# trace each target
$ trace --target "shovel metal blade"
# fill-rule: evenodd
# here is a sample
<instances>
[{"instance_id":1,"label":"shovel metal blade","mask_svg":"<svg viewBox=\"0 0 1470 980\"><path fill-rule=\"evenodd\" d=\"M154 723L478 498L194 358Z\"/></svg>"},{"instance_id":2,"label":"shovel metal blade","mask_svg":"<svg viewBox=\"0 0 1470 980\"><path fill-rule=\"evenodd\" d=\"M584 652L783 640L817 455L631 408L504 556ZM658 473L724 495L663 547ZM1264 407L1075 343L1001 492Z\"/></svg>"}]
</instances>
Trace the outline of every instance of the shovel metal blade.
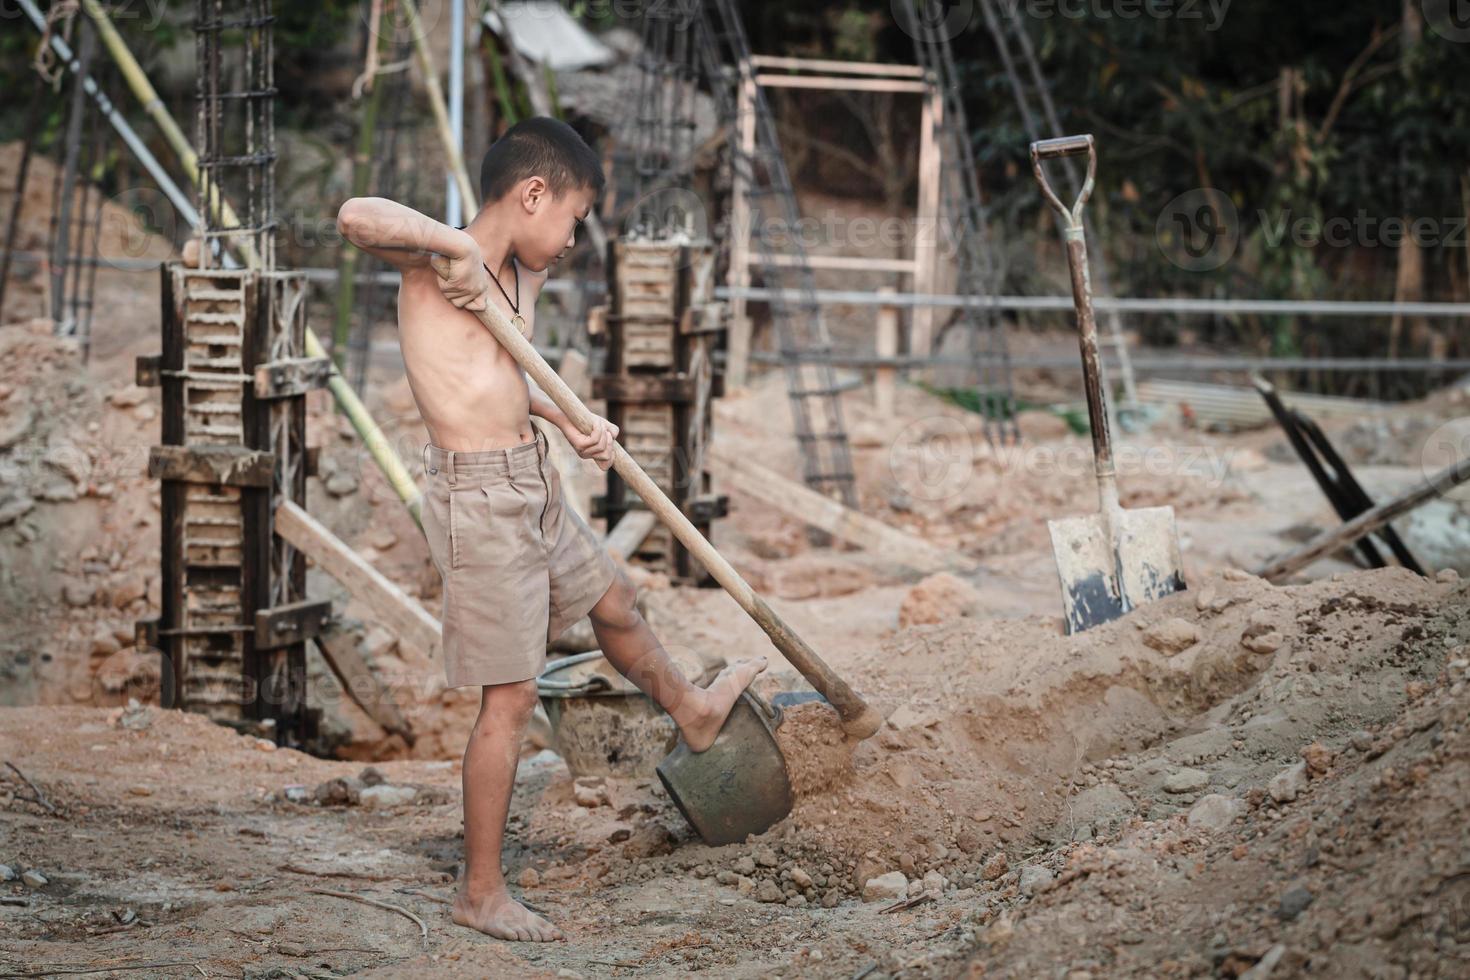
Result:
<instances>
[{"instance_id":1,"label":"shovel metal blade","mask_svg":"<svg viewBox=\"0 0 1470 980\"><path fill-rule=\"evenodd\" d=\"M1070 635L1119 618L1141 604L1186 589L1174 513L1171 506L1114 511L1111 515L1097 514L1048 522L1062 590L1066 631Z\"/></svg>"}]
</instances>

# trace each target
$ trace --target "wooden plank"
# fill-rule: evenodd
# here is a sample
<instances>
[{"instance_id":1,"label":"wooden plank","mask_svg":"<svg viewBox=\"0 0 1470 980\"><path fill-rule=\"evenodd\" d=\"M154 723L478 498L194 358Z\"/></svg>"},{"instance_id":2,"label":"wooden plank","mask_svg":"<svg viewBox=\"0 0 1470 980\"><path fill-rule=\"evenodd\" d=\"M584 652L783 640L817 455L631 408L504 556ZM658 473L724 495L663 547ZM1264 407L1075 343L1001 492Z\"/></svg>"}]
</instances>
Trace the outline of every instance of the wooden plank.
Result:
<instances>
[{"instance_id":1,"label":"wooden plank","mask_svg":"<svg viewBox=\"0 0 1470 980\"><path fill-rule=\"evenodd\" d=\"M849 508L837 501L748 460L727 448L711 447L710 456L724 472L726 480L747 494L842 540L863 548L877 552L915 570L926 572L963 570L974 565L961 555L938 547Z\"/></svg>"},{"instance_id":2,"label":"wooden plank","mask_svg":"<svg viewBox=\"0 0 1470 980\"><path fill-rule=\"evenodd\" d=\"M400 735L411 747L416 737L391 692L379 679L363 656L355 635L343 629L333 629L312 638L321 654L346 693L370 718L387 732Z\"/></svg>"},{"instance_id":3,"label":"wooden plank","mask_svg":"<svg viewBox=\"0 0 1470 980\"><path fill-rule=\"evenodd\" d=\"M208 446L156 445L150 448L148 475L155 479L206 484L220 484L245 487L269 487L273 478L274 456L268 452L230 445Z\"/></svg>"},{"instance_id":4,"label":"wooden plank","mask_svg":"<svg viewBox=\"0 0 1470 980\"><path fill-rule=\"evenodd\" d=\"M1319 535L1300 548L1258 569L1255 574L1268 580L1278 580L1305 567L1320 558L1348 545L1377 530L1398 516L1412 510L1462 484L1470 481L1470 458L1465 458L1442 470L1389 501L1371 509L1332 530Z\"/></svg>"},{"instance_id":5,"label":"wooden plank","mask_svg":"<svg viewBox=\"0 0 1470 980\"><path fill-rule=\"evenodd\" d=\"M755 78L756 83L765 87L878 92L899 93L924 93L929 88L925 82L918 80L870 78L848 78L837 76L798 76L792 75L758 74Z\"/></svg>"},{"instance_id":6,"label":"wooden plank","mask_svg":"<svg viewBox=\"0 0 1470 980\"><path fill-rule=\"evenodd\" d=\"M1254 387L1181 381L1149 380L1138 384L1138 398L1141 403L1157 404L1185 411L1199 424L1248 426L1269 424L1274 418ZM1288 407L1300 410L1316 418L1338 418L1355 419L1382 414L1388 409L1383 403L1335 396L1315 395L1279 390L1280 398Z\"/></svg>"},{"instance_id":7,"label":"wooden plank","mask_svg":"<svg viewBox=\"0 0 1470 980\"><path fill-rule=\"evenodd\" d=\"M296 503L283 499L275 509L275 533L297 548L373 610L378 619L399 638L437 658L442 653L442 633L439 621Z\"/></svg>"},{"instance_id":8,"label":"wooden plank","mask_svg":"<svg viewBox=\"0 0 1470 980\"><path fill-rule=\"evenodd\" d=\"M879 357L893 357L897 354L899 326L899 309L894 306L879 307L877 319L876 352ZM875 370L874 389L874 405L878 414L885 418L892 417L895 411L896 381L896 369L891 366L880 366ZM888 295L894 295L892 287L880 287L879 292Z\"/></svg>"},{"instance_id":9,"label":"wooden plank","mask_svg":"<svg viewBox=\"0 0 1470 980\"><path fill-rule=\"evenodd\" d=\"M280 648L304 641L322 634L332 613L331 600L302 600L276 607L256 610L254 623L255 647L260 650Z\"/></svg>"},{"instance_id":10,"label":"wooden plank","mask_svg":"<svg viewBox=\"0 0 1470 980\"><path fill-rule=\"evenodd\" d=\"M943 101L937 89L924 99L922 105L918 171L917 232L914 248L913 292L920 294L931 294L936 290L937 260L940 230L940 194L943 176L943 161L936 142L936 135L943 122ZM931 352L935 310L927 304L914 307L911 317L910 353L916 356L929 356ZM958 221L960 216L950 215L950 221Z\"/></svg>"},{"instance_id":11,"label":"wooden plank","mask_svg":"<svg viewBox=\"0 0 1470 980\"><path fill-rule=\"evenodd\" d=\"M327 387L333 367L330 358L293 358L266 363L256 368L254 374L254 390L257 398L272 399L301 395L314 389Z\"/></svg>"},{"instance_id":12,"label":"wooden plank","mask_svg":"<svg viewBox=\"0 0 1470 980\"><path fill-rule=\"evenodd\" d=\"M599 375L592 380L592 397L627 402L689 402L695 398L695 380L687 375Z\"/></svg>"},{"instance_id":13,"label":"wooden plank","mask_svg":"<svg viewBox=\"0 0 1470 980\"><path fill-rule=\"evenodd\" d=\"M582 397L587 393L588 376L588 362L585 354L573 347L565 351L558 366L558 373L571 389ZM605 307L598 308L605 312Z\"/></svg>"},{"instance_id":14,"label":"wooden plank","mask_svg":"<svg viewBox=\"0 0 1470 980\"><path fill-rule=\"evenodd\" d=\"M732 179L730 237L730 259L727 276L729 286L738 290L750 286L750 254L751 210L748 198L751 189L743 167L735 167ZM730 325L725 373L729 385L738 388L747 384L753 325L747 313L745 297L737 294L730 303ZM738 96L736 127L741 151L745 159L753 158L755 146L755 103L756 89L748 64L742 64Z\"/></svg>"},{"instance_id":15,"label":"wooden plank","mask_svg":"<svg viewBox=\"0 0 1470 980\"><path fill-rule=\"evenodd\" d=\"M611 554L624 560L636 553L657 523L657 517L649 510L633 510L626 513L604 539L604 545Z\"/></svg>"},{"instance_id":16,"label":"wooden plank","mask_svg":"<svg viewBox=\"0 0 1470 980\"><path fill-rule=\"evenodd\" d=\"M608 320L608 308L606 304L589 307L587 314L587 333L589 337L597 337L605 334Z\"/></svg>"},{"instance_id":17,"label":"wooden plank","mask_svg":"<svg viewBox=\"0 0 1470 980\"><path fill-rule=\"evenodd\" d=\"M867 257L811 254L803 256L773 254L769 256L749 256L747 260L755 264L788 267L795 267L805 264L811 268L847 271L878 272L891 272L905 274L916 274L917 265L913 258L871 258Z\"/></svg>"},{"instance_id":18,"label":"wooden plank","mask_svg":"<svg viewBox=\"0 0 1470 980\"><path fill-rule=\"evenodd\" d=\"M749 63L754 67L828 72L898 78L922 78L924 70L921 65L880 63L754 54L750 56Z\"/></svg>"}]
</instances>

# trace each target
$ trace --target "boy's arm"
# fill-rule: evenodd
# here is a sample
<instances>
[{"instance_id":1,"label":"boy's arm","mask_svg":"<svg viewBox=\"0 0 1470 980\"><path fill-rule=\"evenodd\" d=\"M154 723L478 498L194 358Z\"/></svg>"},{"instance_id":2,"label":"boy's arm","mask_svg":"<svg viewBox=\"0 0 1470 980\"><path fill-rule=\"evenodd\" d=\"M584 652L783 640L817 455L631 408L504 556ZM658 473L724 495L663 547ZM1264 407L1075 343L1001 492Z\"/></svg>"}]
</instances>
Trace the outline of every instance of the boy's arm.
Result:
<instances>
[{"instance_id":1,"label":"boy's arm","mask_svg":"<svg viewBox=\"0 0 1470 980\"><path fill-rule=\"evenodd\" d=\"M435 253L451 259L465 258L478 247L466 232L448 226L395 201L379 197L351 198L343 204L337 216L337 228L350 243L383 259L398 268L427 266Z\"/></svg>"},{"instance_id":2,"label":"boy's arm","mask_svg":"<svg viewBox=\"0 0 1470 980\"><path fill-rule=\"evenodd\" d=\"M467 232L453 228L394 201L377 197L350 198L339 210L336 226L350 243L382 259L402 271L430 266L439 278L440 291L455 307L472 311L485 310L489 303L490 278L485 269L479 246Z\"/></svg>"},{"instance_id":3,"label":"boy's arm","mask_svg":"<svg viewBox=\"0 0 1470 980\"><path fill-rule=\"evenodd\" d=\"M603 471L611 466L613 455L612 447L619 430L617 426L599 416L593 415L594 425L591 434L583 434L562 410L529 376L527 380L530 394L530 414L545 418L559 429L582 458L593 459Z\"/></svg>"}]
</instances>

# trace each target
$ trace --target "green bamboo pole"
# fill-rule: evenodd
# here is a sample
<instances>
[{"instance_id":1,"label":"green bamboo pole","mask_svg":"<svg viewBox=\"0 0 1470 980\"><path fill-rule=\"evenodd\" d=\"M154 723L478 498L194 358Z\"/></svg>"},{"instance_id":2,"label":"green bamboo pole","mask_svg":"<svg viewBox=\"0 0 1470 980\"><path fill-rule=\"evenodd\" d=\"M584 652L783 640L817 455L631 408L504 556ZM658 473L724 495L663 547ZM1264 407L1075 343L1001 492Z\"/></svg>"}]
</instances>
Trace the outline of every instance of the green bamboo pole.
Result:
<instances>
[{"instance_id":1,"label":"green bamboo pole","mask_svg":"<svg viewBox=\"0 0 1470 980\"><path fill-rule=\"evenodd\" d=\"M199 173L196 152L167 110L143 71L97 0L82 0L83 9L92 20L130 89L159 128L192 182L198 187ZM334 368L328 380L328 387L394 491L404 501L415 521L421 523L421 491L383 433L343 375ZM223 200L216 187L212 189L208 208L222 224L239 224L228 201ZM325 357L326 353L315 332L308 326L305 332L306 354L313 358ZM261 268L260 258L248 242L241 242L240 249L247 268Z\"/></svg>"},{"instance_id":2,"label":"green bamboo pole","mask_svg":"<svg viewBox=\"0 0 1470 980\"><path fill-rule=\"evenodd\" d=\"M436 128L452 173L459 188L465 214L472 215L478 211L477 197L470 182L463 156L454 138L448 117L446 104L424 30L414 0L399 0L406 15L421 72L423 76Z\"/></svg>"},{"instance_id":3,"label":"green bamboo pole","mask_svg":"<svg viewBox=\"0 0 1470 980\"><path fill-rule=\"evenodd\" d=\"M543 76L549 107L550 115L559 120L565 120L559 103L559 98L556 86L555 75L550 65L543 65Z\"/></svg>"},{"instance_id":4,"label":"green bamboo pole","mask_svg":"<svg viewBox=\"0 0 1470 980\"><path fill-rule=\"evenodd\" d=\"M336 304L336 316L333 333L333 358L338 370L344 369L351 329L351 317L354 303L355 279L361 252L358 248L341 247L338 253L338 278ZM360 129L353 161L352 197L367 196L371 182L373 149L378 115L382 101L383 79L375 77L369 80L370 90L363 107ZM386 32L379 31L376 43L380 54L386 46L383 41Z\"/></svg>"},{"instance_id":5,"label":"green bamboo pole","mask_svg":"<svg viewBox=\"0 0 1470 980\"><path fill-rule=\"evenodd\" d=\"M197 155L181 129L173 119L143 70L131 53L98 0L82 0L82 7L91 19L104 43L144 110L159 128L174 151L191 182L198 189L200 180ZM222 225L237 227L240 223L238 217L229 203L221 198L218 186L212 184L209 189L208 211L219 219ZM250 242L242 241L236 243L246 266L259 267L260 259Z\"/></svg>"},{"instance_id":6,"label":"green bamboo pole","mask_svg":"<svg viewBox=\"0 0 1470 980\"><path fill-rule=\"evenodd\" d=\"M495 35L486 32L485 49L496 91L502 117L507 126L514 126L519 120L520 116L513 101L509 82L499 52Z\"/></svg>"}]
</instances>

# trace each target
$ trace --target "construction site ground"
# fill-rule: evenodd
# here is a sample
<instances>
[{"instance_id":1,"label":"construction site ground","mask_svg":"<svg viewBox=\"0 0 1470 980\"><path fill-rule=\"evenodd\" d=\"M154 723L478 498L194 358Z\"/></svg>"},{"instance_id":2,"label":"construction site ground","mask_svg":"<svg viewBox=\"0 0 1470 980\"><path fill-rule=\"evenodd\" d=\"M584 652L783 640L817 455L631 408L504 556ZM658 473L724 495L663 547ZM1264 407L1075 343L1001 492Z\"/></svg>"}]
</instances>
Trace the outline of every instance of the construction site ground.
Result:
<instances>
[{"instance_id":1,"label":"construction site ground","mask_svg":"<svg viewBox=\"0 0 1470 980\"><path fill-rule=\"evenodd\" d=\"M789 709L779 733L797 795L792 815L750 841L714 849L699 842L654 778L575 780L553 751L524 751L504 857L513 890L564 928L566 943L510 945L452 925L447 906L462 855L459 755L476 707L473 691L445 689L438 664L392 637L317 568L309 589L364 625L363 651L403 700L415 742L378 730L313 659L311 688L334 759L316 757L157 706L157 656L132 648L133 622L158 610L159 507L145 459L158 438L158 392L131 385L131 357L156 351L156 278L104 269L98 292L119 322L88 364L40 318L0 328L0 872L0 975L279 977L961 976L1054 977L1216 976L1459 977L1470 975L1470 690L1467 494L1438 501L1397 525L1434 574L1358 569L1341 553L1276 586L1247 572L1336 518L1276 429L1207 433L1165 411L1148 429L1120 436L1123 505L1175 507L1190 589L1078 636L1064 636L1046 521L1094 507L1089 442L1048 411L1025 412L1019 446L989 446L980 419L910 384L899 384L893 412L878 412L870 384L844 395L863 512L967 559L959 572L927 574L860 549L812 545L803 526L727 482L731 515L717 522L713 540L784 618L888 717L876 737L853 744L820 702ZM417 528L322 391L311 396L310 443L322 446L322 468L307 490L310 511L434 612L440 583ZM634 569L653 628L686 663L771 653L763 694L803 688L760 631L721 590L678 587ZM1466 395L1455 390L1328 428L1379 500L1424 477L1438 434L1462 432ZM716 443L790 478L799 472L780 375L768 374L718 404ZM369 406L412 472L425 439L401 374L382 371L368 387ZM1036 392L1062 387L1042 376L1022 380ZM599 478L589 464L574 475L592 490Z\"/></svg>"}]
</instances>

